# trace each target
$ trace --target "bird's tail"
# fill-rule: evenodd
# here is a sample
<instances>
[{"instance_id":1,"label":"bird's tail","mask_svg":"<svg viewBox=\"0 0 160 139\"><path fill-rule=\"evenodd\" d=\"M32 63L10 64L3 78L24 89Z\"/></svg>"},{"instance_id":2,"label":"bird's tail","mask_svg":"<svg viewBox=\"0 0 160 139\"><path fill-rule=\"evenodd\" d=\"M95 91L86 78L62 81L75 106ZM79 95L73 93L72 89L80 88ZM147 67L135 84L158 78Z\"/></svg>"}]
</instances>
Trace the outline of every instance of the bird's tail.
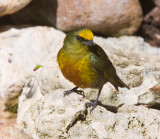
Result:
<instances>
[{"instance_id":1,"label":"bird's tail","mask_svg":"<svg viewBox=\"0 0 160 139\"><path fill-rule=\"evenodd\" d=\"M120 88L127 87L125 88L130 89L128 85L126 85L117 75L116 80L115 79L113 83L112 81L112 83L118 92L118 87L122 87Z\"/></svg>"}]
</instances>

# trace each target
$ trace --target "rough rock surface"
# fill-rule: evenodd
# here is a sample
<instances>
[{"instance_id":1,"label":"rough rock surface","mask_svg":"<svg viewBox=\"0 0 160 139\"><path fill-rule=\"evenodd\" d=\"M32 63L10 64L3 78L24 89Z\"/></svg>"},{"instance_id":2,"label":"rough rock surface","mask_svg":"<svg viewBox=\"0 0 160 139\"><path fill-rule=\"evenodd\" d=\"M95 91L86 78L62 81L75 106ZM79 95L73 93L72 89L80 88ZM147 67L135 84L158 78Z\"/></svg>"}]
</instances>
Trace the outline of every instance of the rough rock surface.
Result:
<instances>
[{"instance_id":1,"label":"rough rock surface","mask_svg":"<svg viewBox=\"0 0 160 139\"><path fill-rule=\"evenodd\" d=\"M28 23L46 25L53 26L63 31L68 31L85 26L93 30L94 32L103 34L104 35L113 36L126 35L130 35L136 32L141 24L143 19L142 10L138 0L120 0L122 1L114 0L91 0L93 1L87 0L56 0L58 1L52 0L34 0L26 7L20 11L12 15L12 20L16 23Z\"/></svg>"},{"instance_id":2,"label":"rough rock surface","mask_svg":"<svg viewBox=\"0 0 160 139\"><path fill-rule=\"evenodd\" d=\"M160 124L160 115L159 117L160 112L156 110L149 109L145 107L141 106L140 107L132 106L125 106L121 107L118 111L118 113L113 113L109 111L108 111L102 107L98 106L92 113L87 115L85 121L79 121L69 130L68 135L71 138L94 138L98 139L98 138L127 139L125 138L129 139L138 138L136 139L145 138L156 138L160 137L159 129L160 127L159 122Z\"/></svg>"},{"instance_id":3,"label":"rough rock surface","mask_svg":"<svg viewBox=\"0 0 160 139\"><path fill-rule=\"evenodd\" d=\"M30 137L24 133L25 132L20 129L14 124L0 124L0 138L3 139L31 139L31 137Z\"/></svg>"},{"instance_id":4,"label":"rough rock surface","mask_svg":"<svg viewBox=\"0 0 160 139\"><path fill-rule=\"evenodd\" d=\"M80 138L111 138L115 139L117 138L122 139L126 138L130 139L135 138L156 138L160 137L160 111L158 110L150 109L143 106L124 105L117 110L116 114L106 108L101 106L97 106L91 114L85 106L86 100L81 96L73 93L69 96L63 97L63 93L64 89L59 89L51 92L42 97L39 90L36 95L34 90L32 93L34 97L27 98L27 90L26 88L19 100L20 100L19 110L18 117L17 121L18 125L22 127L24 131L32 137L37 139L52 138L52 139L57 138L69 138L73 139ZM36 97L39 96L39 98Z\"/></svg>"},{"instance_id":5,"label":"rough rock surface","mask_svg":"<svg viewBox=\"0 0 160 139\"><path fill-rule=\"evenodd\" d=\"M8 29L0 34L0 65L2 65L0 69L0 97L2 98L3 104L3 108L4 110L8 110L14 112L17 110L17 105L18 97L21 93L26 80L31 77L36 75L33 69L37 64L42 64L45 58L49 56L51 54L56 54L62 44L62 41L65 35L61 32L55 30L55 29L47 27L27 27L29 28L21 29L15 29L17 28Z\"/></svg>"},{"instance_id":6,"label":"rough rock surface","mask_svg":"<svg viewBox=\"0 0 160 139\"><path fill-rule=\"evenodd\" d=\"M85 89L85 98L74 93L63 98L63 91L72 88L74 85L64 78L59 69L56 60L56 55L57 51L45 60L44 67L37 71L37 76L33 78L28 79L23 90L22 94L19 99L18 117L17 122L27 134L34 138L76 138L151 138L156 138L160 137L159 128L160 130L160 114L159 110L155 110L160 106L160 95L152 89L153 87L159 83L160 71L159 73L160 65L160 49L151 47L149 44L145 43L143 39L138 37L128 37L126 36L118 38L111 38L105 39L98 37L94 37L94 41L101 46L106 52L117 70L119 77L131 87L130 91L125 88L120 88L118 93L110 83L106 83L103 88L99 101L99 105L90 115L89 108L85 108L85 103L89 100L94 100L97 95L97 90L89 89ZM156 109L150 109L146 107L151 107ZM61 48L59 46L56 50ZM134 106L139 105L141 106Z\"/></svg>"},{"instance_id":7,"label":"rough rock surface","mask_svg":"<svg viewBox=\"0 0 160 139\"><path fill-rule=\"evenodd\" d=\"M94 38L95 42L101 46L106 52L116 68L119 76L123 81L132 88L129 90L125 88L120 88L118 93L113 86L109 83L105 84L102 90L99 101L104 105L110 105L116 107L124 103L127 104L143 104L149 106L160 104L159 100L159 96L149 89L158 83L159 83L160 71L159 73L160 65L160 58L158 57L160 54L160 49L151 47L149 44L145 43L142 38L134 37L125 37L115 38L111 38L105 39L97 37ZM58 88L63 88L70 89L75 86L70 82L64 78L60 71L56 61L56 55L51 56L53 57L47 59L45 63L43 68L38 71L37 78L42 94L44 95ZM95 100L97 95L98 90L89 89L85 89L85 94L87 99L91 100Z\"/></svg>"},{"instance_id":8,"label":"rough rock surface","mask_svg":"<svg viewBox=\"0 0 160 139\"><path fill-rule=\"evenodd\" d=\"M0 16L2 16L14 13L18 11L24 7L32 1L33 0L0 0Z\"/></svg>"},{"instance_id":9,"label":"rough rock surface","mask_svg":"<svg viewBox=\"0 0 160 139\"><path fill-rule=\"evenodd\" d=\"M84 104L88 101L81 96L74 94L69 95L71 96L63 97L63 90L62 89L51 92L40 99L35 101L37 101L37 103L33 103L34 101L27 100L25 95L21 95L20 101L24 102L24 105L19 106L21 107L25 107L23 106L29 104L29 108L21 111L19 111L19 116L17 120L18 124L22 126L26 132L34 138L49 138L53 137L57 138L61 136L66 136L66 132L76 123L79 117L83 119L85 116L87 111L85 106ZM25 103L28 101L29 101L29 103ZM31 100L34 98L30 98Z\"/></svg>"}]
</instances>

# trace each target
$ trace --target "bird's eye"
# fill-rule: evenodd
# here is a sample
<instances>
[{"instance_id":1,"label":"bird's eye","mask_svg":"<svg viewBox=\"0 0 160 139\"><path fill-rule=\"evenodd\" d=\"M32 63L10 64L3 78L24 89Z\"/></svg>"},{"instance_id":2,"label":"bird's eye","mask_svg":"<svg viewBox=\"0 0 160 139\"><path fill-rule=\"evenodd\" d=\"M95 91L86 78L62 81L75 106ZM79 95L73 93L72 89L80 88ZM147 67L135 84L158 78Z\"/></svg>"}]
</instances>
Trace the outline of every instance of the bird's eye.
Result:
<instances>
[{"instance_id":1,"label":"bird's eye","mask_svg":"<svg viewBox=\"0 0 160 139\"><path fill-rule=\"evenodd\" d=\"M77 34L76 38L78 41L83 42L85 41L85 39L78 35Z\"/></svg>"},{"instance_id":2,"label":"bird's eye","mask_svg":"<svg viewBox=\"0 0 160 139\"><path fill-rule=\"evenodd\" d=\"M81 40L81 37L78 35L76 36L77 40Z\"/></svg>"}]
</instances>

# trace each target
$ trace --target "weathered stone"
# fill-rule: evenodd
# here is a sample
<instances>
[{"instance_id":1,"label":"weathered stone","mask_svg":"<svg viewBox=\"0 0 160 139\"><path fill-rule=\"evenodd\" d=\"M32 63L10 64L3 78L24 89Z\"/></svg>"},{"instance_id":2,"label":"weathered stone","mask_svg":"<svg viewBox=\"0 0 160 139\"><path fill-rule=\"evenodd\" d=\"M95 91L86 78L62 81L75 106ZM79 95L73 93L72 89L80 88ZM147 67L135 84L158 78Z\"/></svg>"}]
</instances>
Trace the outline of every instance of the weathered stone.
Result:
<instances>
[{"instance_id":1,"label":"weathered stone","mask_svg":"<svg viewBox=\"0 0 160 139\"><path fill-rule=\"evenodd\" d=\"M30 0L13 0L15 1L9 0L0 0L0 16L2 16L14 13L18 11L24 7L32 1Z\"/></svg>"},{"instance_id":2,"label":"weathered stone","mask_svg":"<svg viewBox=\"0 0 160 139\"><path fill-rule=\"evenodd\" d=\"M20 98L20 102L19 115L17 121L18 124L23 128L25 132L34 138L54 138L67 137L67 133L70 128L71 127L80 119L84 119L86 114L87 110L84 104L87 102L82 96L74 94L72 94L69 96L63 97L63 91L65 91L61 89L53 92L51 92L43 97L40 96L40 93L38 96L42 98L38 99L35 98L38 98L34 96L35 100L33 102L33 98L30 98L26 99L24 93ZM28 105L28 109L24 110L23 104ZM22 106L23 108L20 107Z\"/></svg>"},{"instance_id":3,"label":"weathered stone","mask_svg":"<svg viewBox=\"0 0 160 139\"><path fill-rule=\"evenodd\" d=\"M18 118L17 122L23 129L29 135L34 138L41 139L46 138L50 139L57 138L69 138L73 139L80 138L111 138L115 139L117 138L121 139L126 138L158 138L160 135L159 131L160 127L159 123L160 121L160 112L157 110L147 108L143 106L139 106L125 105L119 108L117 113L113 113L107 110L101 106L97 106L93 112L91 113L86 109L85 104L87 101L81 96L76 94L72 94L69 96L63 97L64 90L60 89L49 93L42 98L33 100L32 98L25 100L24 98L24 94L21 95L20 100L20 106L24 104L29 106L24 113L24 108L19 109Z\"/></svg>"},{"instance_id":4,"label":"weathered stone","mask_svg":"<svg viewBox=\"0 0 160 139\"><path fill-rule=\"evenodd\" d=\"M158 138L160 135L159 128L160 130L160 111L146 107L153 107L157 110L160 105L160 96L151 88L159 83L160 71L159 73L160 65L160 57L159 59L160 49L151 47L149 44L145 43L143 39L138 37L129 37L125 36L120 38L111 38L105 39L95 36L94 41L102 47L108 55L117 70L117 73L122 80L132 88L129 90L125 88L120 88L118 93L110 83L105 84L102 90L99 101L99 106L96 107L92 113L85 106L87 100L95 100L97 94L97 90L90 89L85 89L85 98L74 93L68 96L63 97L63 92L72 88L74 85L64 78L59 69L56 60L56 53L46 59L44 63L44 67L37 71L37 76L28 80L19 99L18 117L17 122L27 134L34 138L40 139L47 138L98 138L114 138L112 139L121 138ZM146 105L144 106L133 106L135 105ZM58 88L66 88L64 89L56 89Z\"/></svg>"},{"instance_id":5,"label":"weathered stone","mask_svg":"<svg viewBox=\"0 0 160 139\"><path fill-rule=\"evenodd\" d=\"M159 111L146 108L147 107L139 106L140 107L132 106L124 106L119 109L118 113L112 113L108 111L107 111L103 108L98 106L92 113L86 116L86 120L82 122L78 122L70 129L68 133L69 135L72 139L79 138L108 138L117 139L130 138L128 139L137 138L156 138L160 136L159 131L159 124L158 124L160 120ZM154 128L155 130L152 129Z\"/></svg>"},{"instance_id":6,"label":"weathered stone","mask_svg":"<svg viewBox=\"0 0 160 139\"><path fill-rule=\"evenodd\" d=\"M143 19L142 10L138 0L120 0L122 1L114 0L98 0L100 1L95 0L89 1L91 0L56 0L58 1L52 0L34 0L26 7L20 11L11 16L15 23L27 23L47 25L56 27L63 31L68 31L79 28L83 27L87 27L93 30L94 32L103 34L104 35L109 36L130 35L136 32L141 24Z\"/></svg>"},{"instance_id":7,"label":"weathered stone","mask_svg":"<svg viewBox=\"0 0 160 139\"><path fill-rule=\"evenodd\" d=\"M0 34L0 66L1 64L0 73L0 97L2 98L3 104L3 108L4 110L8 110L12 112L16 112L17 108L17 105L18 97L21 93L24 85L27 79L35 76L35 71L34 73L33 69L37 64L41 64L44 62L45 58L52 54L56 55L59 49L62 45L63 39L65 35L61 32L55 30L55 29L47 27L27 27L29 28L21 29L15 29L17 28L8 29Z\"/></svg>"},{"instance_id":8,"label":"weathered stone","mask_svg":"<svg viewBox=\"0 0 160 139\"><path fill-rule=\"evenodd\" d=\"M149 107L155 105L160 104L158 96L154 95L150 89L159 82L160 71L159 73L160 65L158 55L160 54L160 50L158 48L154 48L145 43L142 38L134 37L122 37L118 39L114 38L103 39L95 36L94 41L104 48L106 52L116 68L119 76L123 81L132 88L129 90L125 88L119 88L119 93L110 83L106 83L103 88L99 100L103 105L109 105L117 107L123 103L128 104L143 104ZM44 63L44 68L40 69L37 78L38 82L41 91L43 95L55 90L60 87L60 88L70 89L74 87L73 83L70 82L64 78L59 69L56 59L56 55L55 54ZM89 89L85 89L85 95L87 99L91 100L95 100L98 92L98 90L91 89L87 88Z\"/></svg>"}]
</instances>

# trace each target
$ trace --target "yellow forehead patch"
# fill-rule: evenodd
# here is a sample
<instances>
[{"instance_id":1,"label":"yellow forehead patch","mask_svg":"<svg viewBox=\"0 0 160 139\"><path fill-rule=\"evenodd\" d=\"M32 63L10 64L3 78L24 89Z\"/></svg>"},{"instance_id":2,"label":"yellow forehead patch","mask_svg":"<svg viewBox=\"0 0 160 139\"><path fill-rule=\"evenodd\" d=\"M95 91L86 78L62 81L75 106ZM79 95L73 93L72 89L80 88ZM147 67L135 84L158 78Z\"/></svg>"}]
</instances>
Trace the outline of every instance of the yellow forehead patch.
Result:
<instances>
[{"instance_id":1,"label":"yellow forehead patch","mask_svg":"<svg viewBox=\"0 0 160 139\"><path fill-rule=\"evenodd\" d=\"M92 34L91 30L87 29L82 29L84 30L80 31L78 35L85 39L86 40L93 40L93 32Z\"/></svg>"}]
</instances>

